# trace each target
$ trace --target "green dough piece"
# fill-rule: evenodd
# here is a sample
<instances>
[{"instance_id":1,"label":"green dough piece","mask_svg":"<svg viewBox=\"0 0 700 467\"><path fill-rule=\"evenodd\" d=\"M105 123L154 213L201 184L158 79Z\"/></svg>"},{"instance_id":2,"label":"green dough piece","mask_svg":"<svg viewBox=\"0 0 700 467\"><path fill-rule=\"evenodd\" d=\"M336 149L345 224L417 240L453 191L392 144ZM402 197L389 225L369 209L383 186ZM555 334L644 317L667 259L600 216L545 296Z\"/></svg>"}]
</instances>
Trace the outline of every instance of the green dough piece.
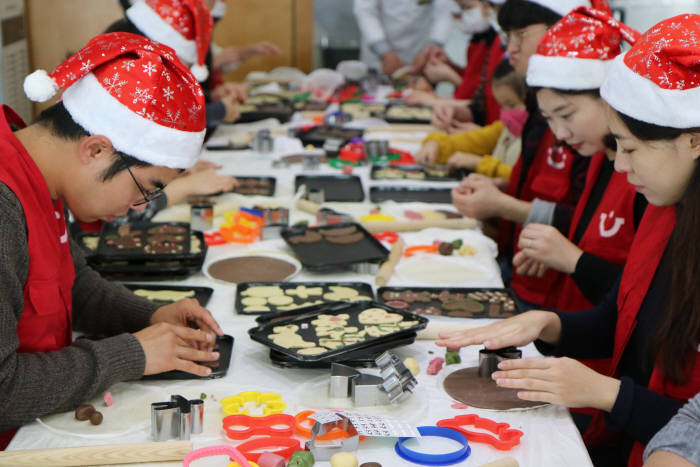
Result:
<instances>
[{"instance_id":1,"label":"green dough piece","mask_svg":"<svg viewBox=\"0 0 700 467\"><path fill-rule=\"evenodd\" d=\"M295 451L291 456L287 465L287 467L312 467L315 461L312 453L308 451Z\"/></svg>"},{"instance_id":2,"label":"green dough piece","mask_svg":"<svg viewBox=\"0 0 700 467\"><path fill-rule=\"evenodd\" d=\"M468 299L459 299L451 300L447 301L442 304L442 308L449 311L463 311L472 313L476 314L485 312L485 308L482 304L472 299L466 298Z\"/></svg>"},{"instance_id":3,"label":"green dough piece","mask_svg":"<svg viewBox=\"0 0 700 467\"><path fill-rule=\"evenodd\" d=\"M447 351L445 355L445 364L447 365L456 364L460 364L461 362L461 358L459 354L459 351Z\"/></svg>"}]
</instances>

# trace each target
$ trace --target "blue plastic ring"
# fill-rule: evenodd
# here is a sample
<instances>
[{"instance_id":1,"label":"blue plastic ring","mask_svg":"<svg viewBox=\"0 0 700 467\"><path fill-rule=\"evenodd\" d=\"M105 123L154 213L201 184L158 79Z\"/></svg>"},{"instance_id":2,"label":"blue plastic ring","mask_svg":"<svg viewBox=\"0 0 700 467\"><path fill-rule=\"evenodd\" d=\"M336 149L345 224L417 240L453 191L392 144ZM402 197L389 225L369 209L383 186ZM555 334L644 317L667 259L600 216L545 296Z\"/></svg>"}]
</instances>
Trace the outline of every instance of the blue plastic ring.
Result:
<instances>
[{"instance_id":1,"label":"blue plastic ring","mask_svg":"<svg viewBox=\"0 0 700 467\"><path fill-rule=\"evenodd\" d=\"M464 446L453 452L442 454L426 454L414 451L405 447L403 443L412 438L408 437L400 437L395 446L395 452L402 458L406 460L417 464L433 466L451 465L461 462L469 457L471 450L467 438L462 434L454 430L448 428L432 426L421 426L416 428L422 436L430 436L447 438L458 442Z\"/></svg>"}]
</instances>

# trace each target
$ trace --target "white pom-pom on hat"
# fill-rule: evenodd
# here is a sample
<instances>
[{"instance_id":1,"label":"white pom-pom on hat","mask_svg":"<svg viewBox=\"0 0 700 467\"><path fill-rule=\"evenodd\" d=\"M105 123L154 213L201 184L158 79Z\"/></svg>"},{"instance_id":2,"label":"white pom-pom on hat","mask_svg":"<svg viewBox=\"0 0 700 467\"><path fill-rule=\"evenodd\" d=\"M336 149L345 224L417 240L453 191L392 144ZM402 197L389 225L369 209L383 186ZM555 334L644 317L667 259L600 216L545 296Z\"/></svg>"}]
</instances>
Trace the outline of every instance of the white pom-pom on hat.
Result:
<instances>
[{"instance_id":1,"label":"white pom-pom on hat","mask_svg":"<svg viewBox=\"0 0 700 467\"><path fill-rule=\"evenodd\" d=\"M38 102L43 102L53 97L60 88L53 78L50 77L46 71L42 69L38 69L26 77L23 84L24 92L31 101Z\"/></svg>"},{"instance_id":2,"label":"white pom-pom on hat","mask_svg":"<svg viewBox=\"0 0 700 467\"><path fill-rule=\"evenodd\" d=\"M193 65L190 69L190 70L194 76L200 83L206 81L209 76L209 72L206 66L200 65Z\"/></svg>"}]
</instances>

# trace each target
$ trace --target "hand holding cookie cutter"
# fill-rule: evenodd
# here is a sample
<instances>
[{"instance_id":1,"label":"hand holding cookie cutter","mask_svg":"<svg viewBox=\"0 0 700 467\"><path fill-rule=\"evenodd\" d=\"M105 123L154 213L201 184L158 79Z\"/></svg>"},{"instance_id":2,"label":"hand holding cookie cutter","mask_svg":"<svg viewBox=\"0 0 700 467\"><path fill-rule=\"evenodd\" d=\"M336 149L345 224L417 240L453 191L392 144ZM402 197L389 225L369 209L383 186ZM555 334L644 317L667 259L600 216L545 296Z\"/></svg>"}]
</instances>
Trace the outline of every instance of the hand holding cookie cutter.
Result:
<instances>
[{"instance_id":1,"label":"hand holding cookie cutter","mask_svg":"<svg viewBox=\"0 0 700 467\"><path fill-rule=\"evenodd\" d=\"M222 422L223 428L227 435L231 439L238 440L247 439L256 435L263 435L287 437L292 436L294 432L295 418L290 415L284 414L275 414L262 417L255 417L247 415L230 415L225 417ZM236 429L233 427L241 427L241 429Z\"/></svg>"},{"instance_id":2,"label":"hand holding cookie cutter","mask_svg":"<svg viewBox=\"0 0 700 467\"><path fill-rule=\"evenodd\" d=\"M286 407L286 403L283 402L281 394L271 393L262 393L255 391L247 391L236 395L224 398L220 401L223 413L227 415L248 415L252 417L259 417L282 413ZM253 415L249 414L249 410L245 403L253 402L258 406L263 405L262 415Z\"/></svg>"},{"instance_id":3,"label":"hand holding cookie cutter","mask_svg":"<svg viewBox=\"0 0 700 467\"><path fill-rule=\"evenodd\" d=\"M496 422L489 419L480 417L474 414L458 415L451 419L440 420L436 425L440 427L449 428L462 433L469 441L489 444L495 448L501 450L509 450L520 443L520 439L524 434L522 431L510 428L510 424ZM496 437L488 433L469 431L461 427L467 425L472 425L476 428L487 430L496 435Z\"/></svg>"},{"instance_id":4,"label":"hand holding cookie cutter","mask_svg":"<svg viewBox=\"0 0 700 467\"><path fill-rule=\"evenodd\" d=\"M494 350L484 348L479 351L479 362L478 373L480 377L491 378L492 373L498 370L498 364L504 360L522 358L522 351L513 346Z\"/></svg>"}]
</instances>

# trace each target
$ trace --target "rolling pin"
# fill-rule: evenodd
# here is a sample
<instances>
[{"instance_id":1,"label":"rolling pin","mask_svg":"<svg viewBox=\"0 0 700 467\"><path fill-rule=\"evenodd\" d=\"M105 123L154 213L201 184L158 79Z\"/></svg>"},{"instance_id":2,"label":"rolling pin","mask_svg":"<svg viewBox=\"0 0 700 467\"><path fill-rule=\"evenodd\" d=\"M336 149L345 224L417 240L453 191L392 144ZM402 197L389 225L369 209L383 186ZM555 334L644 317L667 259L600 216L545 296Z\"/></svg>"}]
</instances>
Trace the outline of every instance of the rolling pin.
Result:
<instances>
[{"instance_id":1,"label":"rolling pin","mask_svg":"<svg viewBox=\"0 0 700 467\"><path fill-rule=\"evenodd\" d=\"M505 457L507 458L502 458L492 462L478 466L481 467L519 467L519 464L517 460L511 457Z\"/></svg>"},{"instance_id":2,"label":"rolling pin","mask_svg":"<svg viewBox=\"0 0 700 467\"><path fill-rule=\"evenodd\" d=\"M297 209L307 213L315 215L322 207L320 204L313 202L303 198L300 198L296 204Z\"/></svg>"},{"instance_id":3,"label":"rolling pin","mask_svg":"<svg viewBox=\"0 0 700 467\"><path fill-rule=\"evenodd\" d=\"M171 441L169 442L159 442L89 446L65 448L6 451L0 452L0 466L11 466L15 467L24 466L59 467L66 467L92 465L107 465L167 461L181 461L194 449L191 441Z\"/></svg>"},{"instance_id":4,"label":"rolling pin","mask_svg":"<svg viewBox=\"0 0 700 467\"><path fill-rule=\"evenodd\" d=\"M403 251L405 245L403 239L399 238L392 246L388 259L382 264L375 278L375 285L379 287L385 286L388 282L393 272L396 265L401 258Z\"/></svg>"},{"instance_id":5,"label":"rolling pin","mask_svg":"<svg viewBox=\"0 0 700 467\"><path fill-rule=\"evenodd\" d=\"M425 220L403 221L383 221L361 222L362 226L370 232L382 232L386 231L403 232L417 231L432 227L436 228L453 229L472 229L477 227L477 221L470 218L459 218L455 219Z\"/></svg>"}]
</instances>

